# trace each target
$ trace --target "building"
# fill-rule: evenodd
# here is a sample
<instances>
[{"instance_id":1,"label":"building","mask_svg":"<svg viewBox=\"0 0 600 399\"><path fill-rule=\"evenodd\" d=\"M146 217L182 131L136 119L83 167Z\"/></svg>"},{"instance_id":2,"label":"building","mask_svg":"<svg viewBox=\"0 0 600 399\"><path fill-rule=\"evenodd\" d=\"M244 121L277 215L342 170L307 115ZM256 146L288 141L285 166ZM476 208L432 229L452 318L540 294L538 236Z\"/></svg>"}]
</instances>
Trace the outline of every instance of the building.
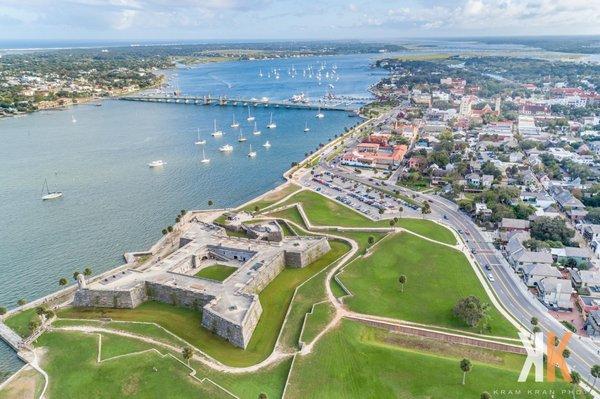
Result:
<instances>
[{"instance_id":1,"label":"building","mask_svg":"<svg viewBox=\"0 0 600 399\"><path fill-rule=\"evenodd\" d=\"M544 264L525 264L517 267L517 272L522 274L523 279L525 283L528 287L533 287L537 286L542 279L549 277L562 278L562 273L555 267Z\"/></svg>"},{"instance_id":2,"label":"building","mask_svg":"<svg viewBox=\"0 0 600 399\"><path fill-rule=\"evenodd\" d=\"M342 156L342 164L351 166L366 167L375 167L380 168L397 167L403 159L408 149L406 145L394 145L392 146L382 145L378 143L365 142L359 144Z\"/></svg>"},{"instance_id":3,"label":"building","mask_svg":"<svg viewBox=\"0 0 600 399\"><path fill-rule=\"evenodd\" d=\"M590 260L590 256L589 251L584 248L574 247L564 247L560 248L551 248L551 253L557 263L565 264L569 259L574 259L578 265L583 264L588 264Z\"/></svg>"},{"instance_id":4,"label":"building","mask_svg":"<svg viewBox=\"0 0 600 399\"><path fill-rule=\"evenodd\" d=\"M542 303L543 303L549 308L555 310L568 311L572 310L573 306L571 299L571 295L573 291L570 280L553 277L546 277L539 280L535 285L538 291L538 297Z\"/></svg>"},{"instance_id":5,"label":"building","mask_svg":"<svg viewBox=\"0 0 600 399\"><path fill-rule=\"evenodd\" d=\"M541 135L541 128L537 127L535 123L534 117L526 115L519 115L518 120L518 129L519 133L523 136L537 136Z\"/></svg>"},{"instance_id":6,"label":"building","mask_svg":"<svg viewBox=\"0 0 600 399\"><path fill-rule=\"evenodd\" d=\"M503 218L500 223L499 228L500 230L505 232L522 231L529 231L530 227L530 223L529 220L518 219L510 218Z\"/></svg>"},{"instance_id":7,"label":"building","mask_svg":"<svg viewBox=\"0 0 600 399\"><path fill-rule=\"evenodd\" d=\"M584 327L587 334L591 337L596 337L594 338L600 337L600 310L596 310L589 313Z\"/></svg>"},{"instance_id":8,"label":"building","mask_svg":"<svg viewBox=\"0 0 600 399\"><path fill-rule=\"evenodd\" d=\"M588 295L596 298L600 298L600 272L588 270L575 270L571 272L571 279L574 287L578 289L578 290L582 290L588 293Z\"/></svg>"},{"instance_id":9,"label":"building","mask_svg":"<svg viewBox=\"0 0 600 399\"><path fill-rule=\"evenodd\" d=\"M181 237L178 249L164 258L156 260L142 270L127 268L87 285L82 275L73 302L76 307L134 308L149 300L162 302L194 309L202 314L202 326L240 348L246 348L258 323L262 310L258 294L286 267L305 267L329 251L330 245L324 237L286 237L278 242L273 242L228 236L224 228L195 219ZM235 269L225 280L218 281L195 276L204 269L216 265L225 266Z\"/></svg>"}]
</instances>

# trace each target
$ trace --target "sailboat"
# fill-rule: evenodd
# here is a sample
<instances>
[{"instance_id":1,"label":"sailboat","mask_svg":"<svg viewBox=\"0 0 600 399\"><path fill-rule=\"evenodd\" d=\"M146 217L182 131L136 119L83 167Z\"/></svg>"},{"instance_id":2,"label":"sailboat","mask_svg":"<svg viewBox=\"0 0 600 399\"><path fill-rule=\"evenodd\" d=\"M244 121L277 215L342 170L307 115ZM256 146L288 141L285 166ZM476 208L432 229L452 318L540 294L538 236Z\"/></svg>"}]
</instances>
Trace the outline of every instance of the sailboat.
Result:
<instances>
[{"instance_id":1,"label":"sailboat","mask_svg":"<svg viewBox=\"0 0 600 399\"><path fill-rule=\"evenodd\" d=\"M230 126L232 128L238 128L240 126L238 122L236 122L235 118L235 114L233 114L233 118L232 123Z\"/></svg>"},{"instance_id":2,"label":"sailboat","mask_svg":"<svg viewBox=\"0 0 600 399\"><path fill-rule=\"evenodd\" d=\"M309 132L310 130L310 128L308 126L307 121L305 124L304 132Z\"/></svg>"},{"instance_id":3,"label":"sailboat","mask_svg":"<svg viewBox=\"0 0 600 399\"><path fill-rule=\"evenodd\" d=\"M259 77L263 77L263 73L261 68L259 71Z\"/></svg>"},{"instance_id":4,"label":"sailboat","mask_svg":"<svg viewBox=\"0 0 600 399\"><path fill-rule=\"evenodd\" d=\"M214 129L212 135L214 137L219 137L223 135L223 132L221 130L217 130L216 119L214 121Z\"/></svg>"},{"instance_id":5,"label":"sailboat","mask_svg":"<svg viewBox=\"0 0 600 399\"><path fill-rule=\"evenodd\" d=\"M272 147L271 146L270 142L267 140L263 145L263 147L268 148Z\"/></svg>"},{"instance_id":6,"label":"sailboat","mask_svg":"<svg viewBox=\"0 0 600 399\"><path fill-rule=\"evenodd\" d=\"M242 131L240 128L240 134L238 140L238 142L243 142L247 141L246 137L243 136Z\"/></svg>"},{"instance_id":7,"label":"sailboat","mask_svg":"<svg viewBox=\"0 0 600 399\"><path fill-rule=\"evenodd\" d=\"M162 160L155 160L157 161L153 161L147 164L151 168L156 168L161 167L167 164Z\"/></svg>"},{"instance_id":8,"label":"sailboat","mask_svg":"<svg viewBox=\"0 0 600 399\"><path fill-rule=\"evenodd\" d=\"M195 144L198 145L202 145L206 144L206 140L201 140L200 137L200 132L198 127L197 136L197 141L195 141Z\"/></svg>"},{"instance_id":9,"label":"sailboat","mask_svg":"<svg viewBox=\"0 0 600 399\"><path fill-rule=\"evenodd\" d=\"M255 121L254 126L253 135L260 135L261 133L261 131L259 130L257 130L257 124Z\"/></svg>"},{"instance_id":10,"label":"sailboat","mask_svg":"<svg viewBox=\"0 0 600 399\"><path fill-rule=\"evenodd\" d=\"M314 116L319 119L326 117L325 116L321 111L320 107L318 109L318 113Z\"/></svg>"},{"instance_id":11,"label":"sailboat","mask_svg":"<svg viewBox=\"0 0 600 399\"><path fill-rule=\"evenodd\" d=\"M74 116L73 114L72 117L72 123L76 123L77 121L75 117Z\"/></svg>"},{"instance_id":12,"label":"sailboat","mask_svg":"<svg viewBox=\"0 0 600 399\"><path fill-rule=\"evenodd\" d=\"M203 155L201 162L202 163L209 163L210 161L210 159L206 158L205 154L205 150L203 146L202 151L202 157Z\"/></svg>"},{"instance_id":13,"label":"sailboat","mask_svg":"<svg viewBox=\"0 0 600 399\"><path fill-rule=\"evenodd\" d=\"M255 150L254 152L252 149L251 143L250 146L250 150L248 154L248 157L252 158L256 157L257 154Z\"/></svg>"},{"instance_id":14,"label":"sailboat","mask_svg":"<svg viewBox=\"0 0 600 399\"><path fill-rule=\"evenodd\" d=\"M44 184L42 188L42 199L43 201L57 199L62 197L63 193L58 191L50 192L49 189L47 182L47 179L44 179ZM45 192L46 194L43 193Z\"/></svg>"},{"instance_id":15,"label":"sailboat","mask_svg":"<svg viewBox=\"0 0 600 399\"><path fill-rule=\"evenodd\" d=\"M254 121L255 119L255 117L251 115L250 111L250 107L248 105L248 114L247 121Z\"/></svg>"},{"instance_id":16,"label":"sailboat","mask_svg":"<svg viewBox=\"0 0 600 399\"><path fill-rule=\"evenodd\" d=\"M270 121L268 125L267 124L267 128L272 129L276 128L277 126L273 121L273 115L271 112L270 117Z\"/></svg>"},{"instance_id":17,"label":"sailboat","mask_svg":"<svg viewBox=\"0 0 600 399\"><path fill-rule=\"evenodd\" d=\"M224 152L229 152L233 150L233 147L227 143L219 148L219 151Z\"/></svg>"}]
</instances>

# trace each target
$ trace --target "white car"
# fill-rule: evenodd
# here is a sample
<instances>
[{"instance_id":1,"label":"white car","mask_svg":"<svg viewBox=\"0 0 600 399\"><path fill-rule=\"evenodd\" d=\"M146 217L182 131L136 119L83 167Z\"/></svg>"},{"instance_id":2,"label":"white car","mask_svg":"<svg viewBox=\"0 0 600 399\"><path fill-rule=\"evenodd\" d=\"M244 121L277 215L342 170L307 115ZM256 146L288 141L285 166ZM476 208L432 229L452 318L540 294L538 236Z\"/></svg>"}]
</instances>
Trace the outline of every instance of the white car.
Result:
<instances>
[{"instance_id":1,"label":"white car","mask_svg":"<svg viewBox=\"0 0 600 399\"><path fill-rule=\"evenodd\" d=\"M488 273L488 277L487 275L489 281L491 282L495 282L495 280L492 274L490 273Z\"/></svg>"}]
</instances>

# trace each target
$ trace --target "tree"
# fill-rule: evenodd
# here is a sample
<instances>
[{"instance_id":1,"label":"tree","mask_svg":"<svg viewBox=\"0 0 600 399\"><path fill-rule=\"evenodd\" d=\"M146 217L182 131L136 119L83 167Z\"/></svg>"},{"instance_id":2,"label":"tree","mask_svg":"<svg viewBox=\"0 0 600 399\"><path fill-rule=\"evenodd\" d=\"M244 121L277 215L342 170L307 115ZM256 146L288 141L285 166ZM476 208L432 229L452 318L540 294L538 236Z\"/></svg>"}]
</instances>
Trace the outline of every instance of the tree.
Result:
<instances>
[{"instance_id":1,"label":"tree","mask_svg":"<svg viewBox=\"0 0 600 399\"><path fill-rule=\"evenodd\" d=\"M167 229L167 230L169 233L173 231L173 227L172 226L168 226Z\"/></svg>"},{"instance_id":2,"label":"tree","mask_svg":"<svg viewBox=\"0 0 600 399\"><path fill-rule=\"evenodd\" d=\"M84 276L88 277L92 275L92 269L88 267L86 267L83 272Z\"/></svg>"},{"instance_id":3,"label":"tree","mask_svg":"<svg viewBox=\"0 0 600 399\"><path fill-rule=\"evenodd\" d=\"M405 275L400 275L398 280L401 286L401 292L403 292L404 284L405 284L407 280L407 276Z\"/></svg>"},{"instance_id":4,"label":"tree","mask_svg":"<svg viewBox=\"0 0 600 399\"><path fill-rule=\"evenodd\" d=\"M162 234L165 235L169 232L168 231L165 227L163 230L162 228Z\"/></svg>"},{"instance_id":5,"label":"tree","mask_svg":"<svg viewBox=\"0 0 600 399\"><path fill-rule=\"evenodd\" d=\"M212 200L208 200L208 205L209 207L213 205L213 201Z\"/></svg>"},{"instance_id":6,"label":"tree","mask_svg":"<svg viewBox=\"0 0 600 399\"><path fill-rule=\"evenodd\" d=\"M539 320L536 316L532 317L530 322L532 326L537 326L539 324Z\"/></svg>"},{"instance_id":7,"label":"tree","mask_svg":"<svg viewBox=\"0 0 600 399\"><path fill-rule=\"evenodd\" d=\"M77 280L77 278L79 274L81 274L80 272L76 271L73 273L73 278L76 282Z\"/></svg>"},{"instance_id":8,"label":"tree","mask_svg":"<svg viewBox=\"0 0 600 399\"><path fill-rule=\"evenodd\" d=\"M566 359L568 359L569 358L571 353L569 349L564 349L562 353L563 357Z\"/></svg>"},{"instance_id":9,"label":"tree","mask_svg":"<svg viewBox=\"0 0 600 399\"><path fill-rule=\"evenodd\" d=\"M375 243L375 238L373 236L369 236L368 239L368 243L369 245L373 245L374 241Z\"/></svg>"},{"instance_id":10,"label":"tree","mask_svg":"<svg viewBox=\"0 0 600 399\"><path fill-rule=\"evenodd\" d=\"M68 284L68 280L66 278L62 277L63 278L60 278L58 282L59 286L64 286Z\"/></svg>"},{"instance_id":11,"label":"tree","mask_svg":"<svg viewBox=\"0 0 600 399\"><path fill-rule=\"evenodd\" d=\"M482 319L486 317L489 310L489 306L487 303L483 303L478 297L472 295L465 298L459 300L453 310L455 315L465 322L468 326L472 327L477 325L480 321Z\"/></svg>"},{"instance_id":12,"label":"tree","mask_svg":"<svg viewBox=\"0 0 600 399\"><path fill-rule=\"evenodd\" d=\"M540 217L531 222L531 237L543 241L556 241L561 242L567 246L571 244L571 240L575 234L574 230L568 228L565 222L562 218Z\"/></svg>"},{"instance_id":13,"label":"tree","mask_svg":"<svg viewBox=\"0 0 600 399\"><path fill-rule=\"evenodd\" d=\"M23 306L28 302L23 298L19 299L17 302L18 306Z\"/></svg>"},{"instance_id":14,"label":"tree","mask_svg":"<svg viewBox=\"0 0 600 399\"><path fill-rule=\"evenodd\" d=\"M267 399L268 397L266 393L261 392L258 396L258 399Z\"/></svg>"},{"instance_id":15,"label":"tree","mask_svg":"<svg viewBox=\"0 0 600 399\"><path fill-rule=\"evenodd\" d=\"M255 206L254 208L254 212L257 213L261 210L260 209L259 206Z\"/></svg>"},{"instance_id":16,"label":"tree","mask_svg":"<svg viewBox=\"0 0 600 399\"><path fill-rule=\"evenodd\" d=\"M594 381L592 386L590 390L595 388L595 385L598 377L600 377L600 364L596 364L592 366L590 372L591 370L591 374L594 378Z\"/></svg>"},{"instance_id":17,"label":"tree","mask_svg":"<svg viewBox=\"0 0 600 399\"><path fill-rule=\"evenodd\" d=\"M429 202L425 201L422 206L421 208L421 212L423 215L432 213L431 212L431 210Z\"/></svg>"},{"instance_id":18,"label":"tree","mask_svg":"<svg viewBox=\"0 0 600 399\"><path fill-rule=\"evenodd\" d=\"M38 318L33 318L33 319L29 321L28 326L30 334L33 334L39 327L41 323L40 322Z\"/></svg>"},{"instance_id":19,"label":"tree","mask_svg":"<svg viewBox=\"0 0 600 399\"><path fill-rule=\"evenodd\" d=\"M571 371L571 383L573 386L572 392L573 398L575 398L575 394L577 390L576 386L580 384L581 380L581 376L577 371L573 371L572 373Z\"/></svg>"},{"instance_id":20,"label":"tree","mask_svg":"<svg viewBox=\"0 0 600 399\"><path fill-rule=\"evenodd\" d=\"M466 378L466 374L471 371L472 367L471 361L469 359L465 358L463 358L460 362L460 368L463 372L462 386L463 385L465 385Z\"/></svg>"},{"instance_id":21,"label":"tree","mask_svg":"<svg viewBox=\"0 0 600 399\"><path fill-rule=\"evenodd\" d=\"M193 356L193 351L191 347L187 346L182 349L182 357L186 360L188 365L189 365L190 360Z\"/></svg>"},{"instance_id":22,"label":"tree","mask_svg":"<svg viewBox=\"0 0 600 399\"><path fill-rule=\"evenodd\" d=\"M5 315L7 312L7 308L5 307L0 306L0 316Z\"/></svg>"},{"instance_id":23,"label":"tree","mask_svg":"<svg viewBox=\"0 0 600 399\"><path fill-rule=\"evenodd\" d=\"M480 398L481 399L492 399L491 394L490 394L486 391L485 391L481 393Z\"/></svg>"}]
</instances>

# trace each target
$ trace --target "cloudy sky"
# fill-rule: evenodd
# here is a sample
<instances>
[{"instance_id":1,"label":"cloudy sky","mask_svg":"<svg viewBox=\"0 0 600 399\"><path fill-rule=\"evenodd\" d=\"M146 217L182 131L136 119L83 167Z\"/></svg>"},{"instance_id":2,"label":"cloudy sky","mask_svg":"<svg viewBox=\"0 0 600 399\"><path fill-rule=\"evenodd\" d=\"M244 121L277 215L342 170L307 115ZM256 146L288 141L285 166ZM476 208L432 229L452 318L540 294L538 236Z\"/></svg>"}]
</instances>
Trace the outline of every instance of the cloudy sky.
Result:
<instances>
[{"instance_id":1,"label":"cloudy sky","mask_svg":"<svg viewBox=\"0 0 600 399\"><path fill-rule=\"evenodd\" d=\"M356 0L97 0L0 0L0 39L108 39L112 40L229 39L315 39L350 38L371 39L386 38L518 35L600 34L600 0L374 0L370 1Z\"/></svg>"}]
</instances>

